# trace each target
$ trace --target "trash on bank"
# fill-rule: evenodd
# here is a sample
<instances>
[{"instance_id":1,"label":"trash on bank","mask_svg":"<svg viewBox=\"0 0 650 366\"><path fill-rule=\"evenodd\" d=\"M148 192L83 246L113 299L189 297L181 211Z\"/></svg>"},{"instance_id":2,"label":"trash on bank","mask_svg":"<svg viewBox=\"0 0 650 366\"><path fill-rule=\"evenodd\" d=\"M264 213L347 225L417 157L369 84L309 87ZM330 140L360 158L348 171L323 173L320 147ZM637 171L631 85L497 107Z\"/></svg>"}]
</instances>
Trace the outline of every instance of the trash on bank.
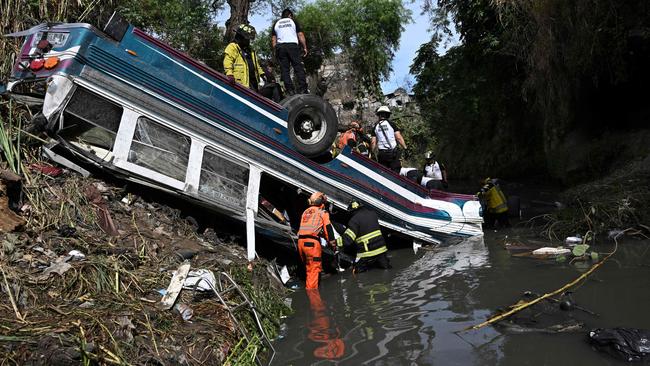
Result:
<instances>
[{"instance_id":1,"label":"trash on bank","mask_svg":"<svg viewBox=\"0 0 650 366\"><path fill-rule=\"evenodd\" d=\"M185 321L189 322L191 319L194 313L193 309L188 305L179 303L179 304L174 305L173 309L180 314L184 321Z\"/></svg>"},{"instance_id":2,"label":"trash on bank","mask_svg":"<svg viewBox=\"0 0 650 366\"><path fill-rule=\"evenodd\" d=\"M190 263L185 262L178 267L178 268L174 273L166 292L162 298L160 302L160 307L165 310L168 310L172 308L178 296L182 289L190 269Z\"/></svg>"},{"instance_id":3,"label":"trash on bank","mask_svg":"<svg viewBox=\"0 0 650 366\"><path fill-rule=\"evenodd\" d=\"M213 272L209 270L205 269L200 269L196 270L189 271L183 285L183 288L186 289L202 291L209 291L216 287L216 280Z\"/></svg>"},{"instance_id":4,"label":"trash on bank","mask_svg":"<svg viewBox=\"0 0 650 366\"><path fill-rule=\"evenodd\" d=\"M45 280L49 278L52 273L56 273L62 276L67 271L73 267L63 259L58 262L52 263L49 267L45 269L39 278L41 280Z\"/></svg>"},{"instance_id":5,"label":"trash on bank","mask_svg":"<svg viewBox=\"0 0 650 366\"><path fill-rule=\"evenodd\" d=\"M650 360L650 330L637 329L633 328L615 328L603 329L599 328L589 332L589 342L599 351L607 353L617 358L630 362L641 362Z\"/></svg>"}]
</instances>

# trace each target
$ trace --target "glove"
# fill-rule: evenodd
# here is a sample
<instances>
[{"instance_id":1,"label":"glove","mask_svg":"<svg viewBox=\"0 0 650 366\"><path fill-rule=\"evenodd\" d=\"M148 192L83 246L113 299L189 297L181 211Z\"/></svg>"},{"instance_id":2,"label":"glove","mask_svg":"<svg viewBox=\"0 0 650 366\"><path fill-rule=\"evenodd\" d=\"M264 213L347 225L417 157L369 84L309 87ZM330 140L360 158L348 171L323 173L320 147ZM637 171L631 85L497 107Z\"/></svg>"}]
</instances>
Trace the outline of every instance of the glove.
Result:
<instances>
[{"instance_id":1,"label":"glove","mask_svg":"<svg viewBox=\"0 0 650 366\"><path fill-rule=\"evenodd\" d=\"M233 75L227 75L228 81L229 83L234 84L235 84L236 80L235 82L235 79Z\"/></svg>"}]
</instances>

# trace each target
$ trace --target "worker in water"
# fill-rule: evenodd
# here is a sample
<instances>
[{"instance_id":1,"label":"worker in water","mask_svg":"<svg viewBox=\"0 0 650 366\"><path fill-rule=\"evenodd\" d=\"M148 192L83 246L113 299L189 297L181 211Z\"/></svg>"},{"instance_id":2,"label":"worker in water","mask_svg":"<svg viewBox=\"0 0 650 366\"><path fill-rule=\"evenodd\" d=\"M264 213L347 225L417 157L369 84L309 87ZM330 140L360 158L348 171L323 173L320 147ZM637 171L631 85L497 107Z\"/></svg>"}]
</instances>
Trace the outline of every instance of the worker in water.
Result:
<instances>
[{"instance_id":1,"label":"worker in water","mask_svg":"<svg viewBox=\"0 0 650 366\"><path fill-rule=\"evenodd\" d=\"M337 245L346 252L356 252L356 257L353 269L355 273L362 272L374 267L385 269L391 268L389 259L386 253L387 249L386 244L379 226L378 217L375 212L361 205L357 200L353 200L348 204L348 209L352 214L345 231L341 237L337 240Z\"/></svg>"},{"instance_id":2,"label":"worker in water","mask_svg":"<svg viewBox=\"0 0 650 366\"><path fill-rule=\"evenodd\" d=\"M377 161L383 165L399 174L401 167L401 153L398 147L406 150L406 145L404 140L397 125L389 120L391 114L390 109L386 106L382 106L377 109L376 114L378 117L378 121L373 130L374 135L371 140L371 147L373 152L377 148Z\"/></svg>"},{"instance_id":3,"label":"worker in water","mask_svg":"<svg viewBox=\"0 0 650 366\"><path fill-rule=\"evenodd\" d=\"M314 357L324 359L337 359L342 357L345 352L345 345L341 337L339 328L332 322L333 318L330 316L330 312L325 303L321 298L320 294L318 289L307 289L306 292L309 300L311 313L311 320L308 326L309 331L308 338L319 345L313 352Z\"/></svg>"},{"instance_id":4,"label":"worker in water","mask_svg":"<svg viewBox=\"0 0 650 366\"><path fill-rule=\"evenodd\" d=\"M433 189L442 190L448 188L447 177L447 172L445 166L441 163L437 161L435 155L432 151L428 151L425 155L426 162L425 163L422 171L423 175L423 178L429 178L422 180L421 184L429 189Z\"/></svg>"},{"instance_id":5,"label":"worker in water","mask_svg":"<svg viewBox=\"0 0 650 366\"><path fill-rule=\"evenodd\" d=\"M241 24L235 31L234 41L228 44L225 50L223 64L225 73L231 83L236 82L256 91L257 93L259 86L260 78L266 78L256 54L251 47L251 41L256 37L256 31L254 27L248 24Z\"/></svg>"},{"instance_id":6,"label":"worker in water","mask_svg":"<svg viewBox=\"0 0 650 366\"><path fill-rule=\"evenodd\" d=\"M482 181L483 186L477 194L483 207L483 216L486 229L495 227L495 222L501 227L509 227L508 210L507 200L496 179L492 179L488 177Z\"/></svg>"},{"instance_id":7,"label":"worker in water","mask_svg":"<svg viewBox=\"0 0 650 366\"><path fill-rule=\"evenodd\" d=\"M314 289L318 288L320 274L322 270L322 257L321 238L323 238L327 244L335 247L336 242L328 211L324 208L327 201L327 196L321 192L314 192L309 199L309 206L303 213L298 234L298 246L299 254L306 266L306 289Z\"/></svg>"},{"instance_id":8,"label":"worker in water","mask_svg":"<svg viewBox=\"0 0 650 366\"><path fill-rule=\"evenodd\" d=\"M368 156L369 154L369 149L370 139L363 133L363 129L358 121L352 121L349 126L348 130L343 133L339 138L337 146L339 149L343 149L346 145L351 147L355 151L363 155Z\"/></svg>"}]
</instances>

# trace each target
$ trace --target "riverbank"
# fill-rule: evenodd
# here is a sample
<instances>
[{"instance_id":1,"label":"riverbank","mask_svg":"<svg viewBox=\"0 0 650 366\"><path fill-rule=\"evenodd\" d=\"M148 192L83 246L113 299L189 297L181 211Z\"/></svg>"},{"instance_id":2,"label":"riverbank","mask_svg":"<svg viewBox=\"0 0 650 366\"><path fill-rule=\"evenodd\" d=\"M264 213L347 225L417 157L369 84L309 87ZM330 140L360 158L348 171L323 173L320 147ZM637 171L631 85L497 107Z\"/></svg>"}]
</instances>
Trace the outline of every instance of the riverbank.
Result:
<instances>
[{"instance_id":1,"label":"riverbank","mask_svg":"<svg viewBox=\"0 0 650 366\"><path fill-rule=\"evenodd\" d=\"M600 179L575 186L566 190L559 195L560 209L551 212L531 219L530 224L542 227L541 232L542 236L555 240L562 239L566 236L590 232L596 235L606 235L624 232L628 235L646 238L650 237L650 211L646 208L650 207L650 155L644 159L631 162L615 170Z\"/></svg>"},{"instance_id":2,"label":"riverbank","mask_svg":"<svg viewBox=\"0 0 650 366\"><path fill-rule=\"evenodd\" d=\"M92 178L88 178L34 161L23 176L22 195L11 197L11 185L0 194L17 207L23 222L9 232L0 232L0 264L2 271L0 282L0 363L66 365L73 364L183 364L188 365L255 364L255 356L269 356L263 345L263 336L246 306L230 314L227 308L244 300L234 291L222 293L223 303L210 291L182 290L173 308L165 310L160 307L161 294L169 287L173 272L184 262L190 264L192 270L210 270L215 276L215 288L225 287L230 276L258 311L265 334L272 339L277 333L279 319L290 311L283 303L286 291L274 275L273 264L259 258L249 267L244 248L236 243L236 239L207 230L197 235L191 221L184 220L180 211L157 201L148 201L132 190Z\"/></svg>"}]
</instances>

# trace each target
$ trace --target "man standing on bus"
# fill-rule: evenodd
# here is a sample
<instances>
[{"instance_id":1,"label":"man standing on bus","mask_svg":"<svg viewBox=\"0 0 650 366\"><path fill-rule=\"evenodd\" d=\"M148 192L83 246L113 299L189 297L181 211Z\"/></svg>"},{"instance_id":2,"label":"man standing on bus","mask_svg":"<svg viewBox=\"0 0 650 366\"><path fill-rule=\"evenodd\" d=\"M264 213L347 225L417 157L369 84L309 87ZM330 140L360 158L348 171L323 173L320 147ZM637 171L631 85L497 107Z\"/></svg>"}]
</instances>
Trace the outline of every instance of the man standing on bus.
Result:
<instances>
[{"instance_id":1,"label":"man standing on bus","mask_svg":"<svg viewBox=\"0 0 650 366\"><path fill-rule=\"evenodd\" d=\"M292 66L297 82L297 92L301 94L308 94L306 76L302 58L307 55L307 46L305 36L301 29L299 24L295 21L293 12L288 8L282 11L281 18L273 25L272 38L272 45L273 51L276 56L281 69L281 79L284 84L286 95L290 95L294 94L294 88L290 73L290 69Z\"/></svg>"}]
</instances>

